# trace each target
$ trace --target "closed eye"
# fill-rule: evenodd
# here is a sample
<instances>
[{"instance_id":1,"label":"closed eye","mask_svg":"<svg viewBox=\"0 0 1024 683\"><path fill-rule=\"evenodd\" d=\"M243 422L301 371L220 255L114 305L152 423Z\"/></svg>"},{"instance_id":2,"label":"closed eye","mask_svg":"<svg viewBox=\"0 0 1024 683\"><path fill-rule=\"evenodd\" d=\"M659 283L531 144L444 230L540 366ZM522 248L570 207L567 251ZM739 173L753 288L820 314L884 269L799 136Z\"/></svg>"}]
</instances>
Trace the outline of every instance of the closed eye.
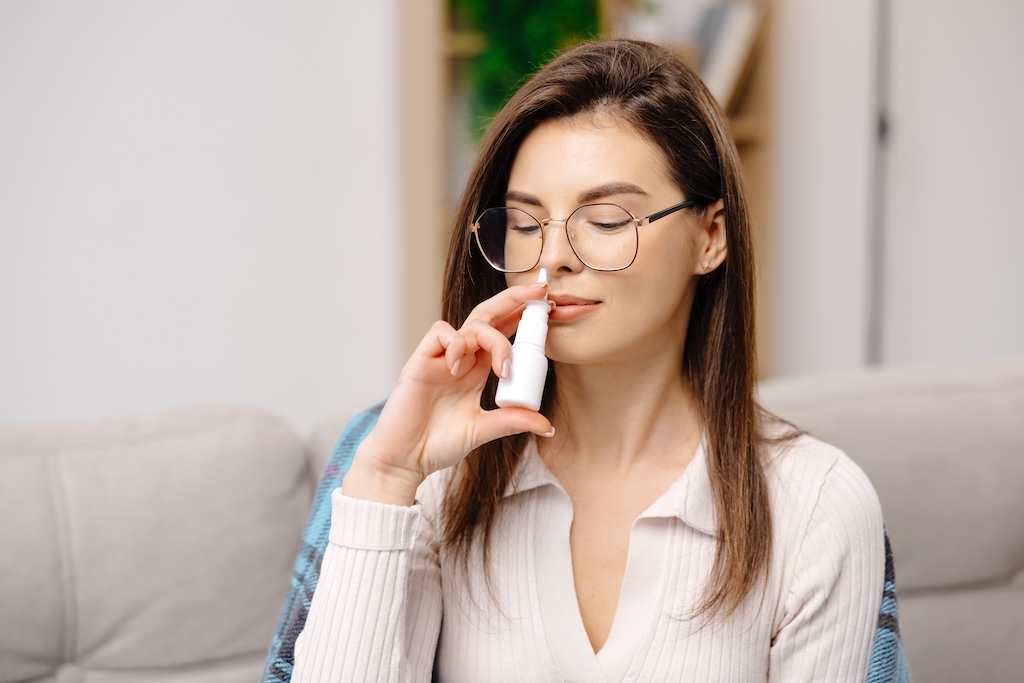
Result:
<instances>
[{"instance_id":1,"label":"closed eye","mask_svg":"<svg viewBox=\"0 0 1024 683\"><path fill-rule=\"evenodd\" d=\"M507 227L508 230L514 232L521 234L532 234L540 230L540 226L533 224L524 224L520 225L511 225Z\"/></svg>"},{"instance_id":2,"label":"closed eye","mask_svg":"<svg viewBox=\"0 0 1024 683\"><path fill-rule=\"evenodd\" d=\"M625 219L627 220L611 221L589 221L588 224L602 231L614 231L624 227L631 223L631 219Z\"/></svg>"}]
</instances>

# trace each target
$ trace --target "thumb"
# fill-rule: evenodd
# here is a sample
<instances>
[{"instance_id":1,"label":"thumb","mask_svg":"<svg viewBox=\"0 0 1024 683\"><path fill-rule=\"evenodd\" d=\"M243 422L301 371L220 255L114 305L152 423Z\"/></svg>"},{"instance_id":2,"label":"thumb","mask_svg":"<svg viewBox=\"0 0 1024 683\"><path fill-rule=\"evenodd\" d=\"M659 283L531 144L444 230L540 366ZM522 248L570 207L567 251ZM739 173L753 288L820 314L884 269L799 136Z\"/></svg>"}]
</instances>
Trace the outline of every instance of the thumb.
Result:
<instances>
[{"instance_id":1,"label":"thumb","mask_svg":"<svg viewBox=\"0 0 1024 683\"><path fill-rule=\"evenodd\" d=\"M526 432L547 437L554 435L554 428L548 418L538 412L526 408L510 407L486 411L482 411L477 423L475 435L479 445L503 437Z\"/></svg>"}]
</instances>

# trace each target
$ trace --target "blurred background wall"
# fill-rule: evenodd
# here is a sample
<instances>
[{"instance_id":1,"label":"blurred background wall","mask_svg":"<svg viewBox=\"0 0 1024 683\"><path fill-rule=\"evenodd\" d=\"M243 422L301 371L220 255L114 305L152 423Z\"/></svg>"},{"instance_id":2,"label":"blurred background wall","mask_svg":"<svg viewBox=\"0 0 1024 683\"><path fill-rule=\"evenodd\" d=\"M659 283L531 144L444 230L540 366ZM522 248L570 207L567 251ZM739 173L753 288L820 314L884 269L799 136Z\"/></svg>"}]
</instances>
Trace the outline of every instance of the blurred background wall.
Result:
<instances>
[{"instance_id":1,"label":"blurred background wall","mask_svg":"<svg viewBox=\"0 0 1024 683\"><path fill-rule=\"evenodd\" d=\"M20 422L134 413L198 401L237 400L279 412L303 430L325 413L353 411L386 395L408 351L436 316L443 247L459 174L465 174L465 114L457 108L465 65L487 47L476 34L451 31L448 3L402 0L355 3L320 0L93 1L7 0L0 4L0 422ZM765 375L808 374L880 364L968 360L1024 352L1022 195L1024 148L1024 45L1013 33L1024 21L1024 5L1010 0L777 0L765 3L768 34L749 95L761 113L742 145L762 223L762 358ZM708 1L670 3L691 22ZM884 140L877 133L882 113L889 126Z\"/></svg>"},{"instance_id":2,"label":"blurred background wall","mask_svg":"<svg viewBox=\"0 0 1024 683\"><path fill-rule=\"evenodd\" d=\"M890 363L931 362L1024 353L1024 124L1024 45L1019 30L1024 24L1024 3L1007 0L956 1L890 0L892 23L890 67L888 73L892 131L888 155L887 185L881 203L885 236L882 360Z\"/></svg>"},{"instance_id":3,"label":"blurred background wall","mask_svg":"<svg viewBox=\"0 0 1024 683\"><path fill-rule=\"evenodd\" d=\"M780 0L773 3L772 49L776 57L773 138L775 154L772 265L773 272L772 371L777 374L803 374L873 364L935 363L986 358L1024 353L1024 270L1018 265L1024 249L1024 194L1017 189L1024 180L1024 46L1016 31L1024 22L1024 4L1010 0L854 0L847 2ZM878 134L880 115L889 131L881 141Z\"/></svg>"},{"instance_id":4,"label":"blurred background wall","mask_svg":"<svg viewBox=\"0 0 1024 683\"><path fill-rule=\"evenodd\" d=\"M130 414L199 401L237 400L274 410L302 428L332 409L356 410L387 395L401 359L400 252L399 46L396 1L268 0L6 0L0 4L0 422L15 422Z\"/></svg>"}]
</instances>

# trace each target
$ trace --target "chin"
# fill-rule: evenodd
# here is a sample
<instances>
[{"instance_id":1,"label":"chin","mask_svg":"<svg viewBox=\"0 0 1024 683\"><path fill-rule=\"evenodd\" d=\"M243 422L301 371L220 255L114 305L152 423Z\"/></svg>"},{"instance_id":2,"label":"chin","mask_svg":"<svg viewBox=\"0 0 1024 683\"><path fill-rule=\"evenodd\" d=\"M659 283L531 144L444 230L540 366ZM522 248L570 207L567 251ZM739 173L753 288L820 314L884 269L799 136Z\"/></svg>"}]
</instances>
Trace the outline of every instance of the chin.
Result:
<instances>
[{"instance_id":1,"label":"chin","mask_svg":"<svg viewBox=\"0 0 1024 683\"><path fill-rule=\"evenodd\" d=\"M570 348L563 344L553 345L549 339L547 346L546 344L545 354L551 362L572 365L583 365L595 362L594 354L589 352L583 347Z\"/></svg>"}]
</instances>

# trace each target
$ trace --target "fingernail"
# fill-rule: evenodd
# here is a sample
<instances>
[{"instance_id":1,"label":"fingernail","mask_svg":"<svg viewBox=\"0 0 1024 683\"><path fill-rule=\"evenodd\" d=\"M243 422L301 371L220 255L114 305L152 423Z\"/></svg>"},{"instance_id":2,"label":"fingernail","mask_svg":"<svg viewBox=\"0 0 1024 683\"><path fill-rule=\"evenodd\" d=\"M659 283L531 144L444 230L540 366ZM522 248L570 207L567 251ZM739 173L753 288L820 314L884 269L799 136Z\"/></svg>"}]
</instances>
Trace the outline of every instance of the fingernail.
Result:
<instances>
[{"instance_id":1,"label":"fingernail","mask_svg":"<svg viewBox=\"0 0 1024 683\"><path fill-rule=\"evenodd\" d=\"M451 376L457 376L461 363L461 358L456 360L451 369Z\"/></svg>"},{"instance_id":2,"label":"fingernail","mask_svg":"<svg viewBox=\"0 0 1024 683\"><path fill-rule=\"evenodd\" d=\"M553 425L549 431L545 433L540 435L540 436L547 437L549 438L554 436L555 432L555 427L554 429Z\"/></svg>"},{"instance_id":3,"label":"fingernail","mask_svg":"<svg viewBox=\"0 0 1024 683\"><path fill-rule=\"evenodd\" d=\"M548 283L546 282L536 282L531 285L531 286L535 288L538 288L543 289L548 287Z\"/></svg>"},{"instance_id":4,"label":"fingernail","mask_svg":"<svg viewBox=\"0 0 1024 683\"><path fill-rule=\"evenodd\" d=\"M550 300L548 302L549 308L549 312L554 310L557 306L555 302Z\"/></svg>"},{"instance_id":5,"label":"fingernail","mask_svg":"<svg viewBox=\"0 0 1024 683\"><path fill-rule=\"evenodd\" d=\"M502 366L501 374L501 378L508 379L510 375L511 368L510 359L505 359Z\"/></svg>"}]
</instances>

